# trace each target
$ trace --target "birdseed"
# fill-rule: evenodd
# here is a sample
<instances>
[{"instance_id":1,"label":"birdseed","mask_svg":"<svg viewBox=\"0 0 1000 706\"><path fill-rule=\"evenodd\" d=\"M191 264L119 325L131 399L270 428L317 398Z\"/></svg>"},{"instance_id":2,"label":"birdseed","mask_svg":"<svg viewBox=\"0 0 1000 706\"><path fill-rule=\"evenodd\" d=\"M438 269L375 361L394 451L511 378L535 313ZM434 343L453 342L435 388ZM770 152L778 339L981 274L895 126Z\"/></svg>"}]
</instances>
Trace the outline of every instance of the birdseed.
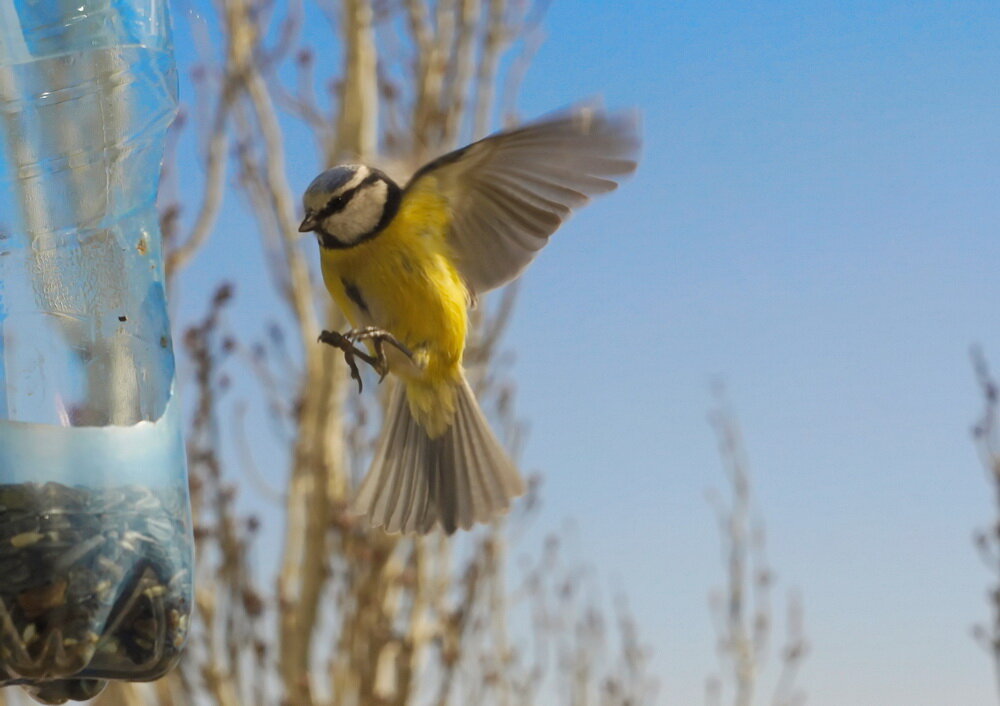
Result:
<instances>
[{"instance_id":1,"label":"birdseed","mask_svg":"<svg viewBox=\"0 0 1000 706\"><path fill-rule=\"evenodd\" d=\"M0 686L22 685L34 699L50 705L92 698L104 687L106 679L153 680L175 665L185 640L191 604L192 544L187 495L179 490L155 489L135 485L95 489L49 482L0 485Z\"/></svg>"}]
</instances>

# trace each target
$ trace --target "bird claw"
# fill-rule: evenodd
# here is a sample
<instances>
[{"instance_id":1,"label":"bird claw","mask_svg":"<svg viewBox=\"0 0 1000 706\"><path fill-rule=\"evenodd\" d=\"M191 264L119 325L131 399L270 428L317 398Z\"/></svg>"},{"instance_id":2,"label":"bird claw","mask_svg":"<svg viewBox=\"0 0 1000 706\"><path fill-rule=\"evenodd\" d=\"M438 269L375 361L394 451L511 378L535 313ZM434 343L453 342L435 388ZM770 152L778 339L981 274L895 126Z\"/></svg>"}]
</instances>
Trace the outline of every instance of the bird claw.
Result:
<instances>
[{"instance_id":1,"label":"bird claw","mask_svg":"<svg viewBox=\"0 0 1000 706\"><path fill-rule=\"evenodd\" d=\"M371 340L376 351L376 356L378 360L385 362L385 358L383 346L387 342L412 360L414 356L411 350L388 331L374 327L367 327L359 329L352 329L343 335L354 344L363 340Z\"/></svg>"},{"instance_id":2,"label":"bird claw","mask_svg":"<svg viewBox=\"0 0 1000 706\"><path fill-rule=\"evenodd\" d=\"M334 331L323 331L319 337L319 341L330 345L343 351L345 359L351 370L351 377L358 382L359 393L363 390L362 379L354 358L359 358L371 366L379 376L379 383L383 382L389 371L389 367L384 348L385 343L392 345L412 360L413 356L412 352L394 336L387 331L373 327L367 327L360 329L352 329L344 334ZM371 340L376 356L372 356L359 349L355 344L365 340Z\"/></svg>"},{"instance_id":3,"label":"bird claw","mask_svg":"<svg viewBox=\"0 0 1000 706\"><path fill-rule=\"evenodd\" d=\"M359 357L370 365L375 366L377 361L358 349L349 338L338 332L325 330L319 334L318 341L339 349L343 352L345 361L350 369L351 378L357 382L359 394L363 391L363 382L355 358Z\"/></svg>"}]
</instances>

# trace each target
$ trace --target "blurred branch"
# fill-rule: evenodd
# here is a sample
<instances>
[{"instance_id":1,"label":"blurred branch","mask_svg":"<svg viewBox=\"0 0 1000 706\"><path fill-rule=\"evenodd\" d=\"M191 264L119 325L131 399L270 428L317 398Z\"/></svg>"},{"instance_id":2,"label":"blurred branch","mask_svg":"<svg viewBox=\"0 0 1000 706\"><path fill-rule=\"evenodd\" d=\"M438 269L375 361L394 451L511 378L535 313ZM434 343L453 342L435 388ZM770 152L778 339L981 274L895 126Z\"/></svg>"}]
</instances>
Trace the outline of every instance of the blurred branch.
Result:
<instances>
[{"instance_id":1,"label":"blurred branch","mask_svg":"<svg viewBox=\"0 0 1000 706\"><path fill-rule=\"evenodd\" d=\"M207 158L205 184L202 201L197 213L191 232L185 240L169 249L165 254L165 271L169 283L181 268L188 263L205 243L217 220L224 194L229 136L227 128L229 110L234 96L234 83L228 74L224 79L224 83L211 125ZM232 58L226 65L235 65L239 58ZM176 243L176 239L172 237L167 242Z\"/></svg>"},{"instance_id":2,"label":"blurred branch","mask_svg":"<svg viewBox=\"0 0 1000 706\"><path fill-rule=\"evenodd\" d=\"M262 181L265 186L274 216L272 226L277 228L284 251L284 259L289 271L288 283L291 305L302 330L303 347L306 351L313 347L318 331L317 317L312 296L312 285L310 273L302 252L297 248L298 238L295 199L286 176L283 137L268 88L264 78L258 70L252 69L247 72L245 85L248 98L259 128L259 136L263 138L264 155ZM231 0L236 3L245 0Z\"/></svg>"},{"instance_id":3,"label":"blurred branch","mask_svg":"<svg viewBox=\"0 0 1000 706\"><path fill-rule=\"evenodd\" d=\"M378 93L377 60L374 31L372 6L368 0L344 0L342 4L343 28L341 39L345 47L345 74L341 82L340 105L337 123L335 147L327 157L330 164L346 160L368 161L376 154L377 145L376 132L378 124Z\"/></svg>"},{"instance_id":4,"label":"blurred branch","mask_svg":"<svg viewBox=\"0 0 1000 706\"><path fill-rule=\"evenodd\" d=\"M462 120L467 115L466 102L472 80L477 34L477 28L481 15L481 0L459 0L457 10L451 10L452 14L457 14L458 24L457 32L444 33L441 38L441 45L449 41L449 45L441 48L453 58L445 70L442 93L447 95L441 120L442 135L439 143L446 149L452 149L457 146ZM450 41L450 34L454 34L454 41Z\"/></svg>"},{"instance_id":5,"label":"blurred branch","mask_svg":"<svg viewBox=\"0 0 1000 706\"><path fill-rule=\"evenodd\" d=\"M474 113L474 134L477 139L486 134L492 119L493 100L496 92L496 78L500 58L509 41L506 23L507 0L484 0L487 8L487 27L478 70Z\"/></svg>"},{"instance_id":6,"label":"blurred branch","mask_svg":"<svg viewBox=\"0 0 1000 706\"><path fill-rule=\"evenodd\" d=\"M781 654L781 667L772 703L776 706L799 706L805 703L805 696L796 685L797 676L806 655L808 648L804 632L801 598L796 592L789 597L786 620L787 629L785 642Z\"/></svg>"},{"instance_id":7,"label":"blurred branch","mask_svg":"<svg viewBox=\"0 0 1000 706\"><path fill-rule=\"evenodd\" d=\"M174 245L164 254L168 282L185 266L204 245L217 222L225 190L230 138L229 122L233 105L245 87L248 74L280 58L294 39L298 23L298 4L294 3L282 27L278 46L267 58L260 44L260 32L257 22L250 16L253 10L246 2L231 2L223 5L226 43L214 108L208 129L205 162L205 179L201 201L190 234L183 242L177 243L174 238L169 239Z\"/></svg>"},{"instance_id":8,"label":"blurred branch","mask_svg":"<svg viewBox=\"0 0 1000 706\"><path fill-rule=\"evenodd\" d=\"M975 545L981 558L996 580L1000 580L1000 425L997 420L1000 407L1000 390L990 371L985 355L979 348L974 348L971 353L973 369L983 400L982 413L971 431L982 466L986 473L988 483L993 494L998 517L989 528L977 531L975 535ZM1000 695L1000 581L991 586L988 596L993 613L990 625L976 625L973 630L974 639L993 657L995 675Z\"/></svg>"},{"instance_id":9,"label":"blurred branch","mask_svg":"<svg viewBox=\"0 0 1000 706\"><path fill-rule=\"evenodd\" d=\"M727 480L728 498L715 493L709 495L717 516L726 575L725 587L709 597L717 638L717 649L722 667L722 675L709 678L706 688L706 702L711 705L722 704L727 685L732 692L733 706L752 706L759 690L761 673L768 661L768 645L772 627L770 594L775 578L764 557L765 538L762 523L755 521L747 460L739 427L720 387L716 389L717 406L710 416ZM801 604L796 598L790 601L788 619L788 635L779 663L781 671L771 703L775 706L793 706L804 702L804 697L795 687L795 677L808 649L802 631Z\"/></svg>"}]
</instances>

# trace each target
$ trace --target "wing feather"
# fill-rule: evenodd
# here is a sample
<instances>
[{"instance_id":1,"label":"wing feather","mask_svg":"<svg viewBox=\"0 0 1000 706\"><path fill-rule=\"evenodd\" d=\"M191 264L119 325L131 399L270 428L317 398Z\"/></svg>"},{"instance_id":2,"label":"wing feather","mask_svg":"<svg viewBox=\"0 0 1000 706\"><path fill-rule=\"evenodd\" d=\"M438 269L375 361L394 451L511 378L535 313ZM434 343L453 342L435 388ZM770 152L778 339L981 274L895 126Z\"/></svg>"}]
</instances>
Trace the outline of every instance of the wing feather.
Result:
<instances>
[{"instance_id":1,"label":"wing feather","mask_svg":"<svg viewBox=\"0 0 1000 706\"><path fill-rule=\"evenodd\" d=\"M444 196L452 215L448 241L465 282L472 292L480 294L512 280L527 266L571 212L587 203L591 197L616 189L617 179L634 171L639 144L638 123L634 113L608 113L595 106L579 106L506 132L498 133L434 160L416 173L405 189L404 200L433 178L433 189Z\"/></svg>"}]
</instances>

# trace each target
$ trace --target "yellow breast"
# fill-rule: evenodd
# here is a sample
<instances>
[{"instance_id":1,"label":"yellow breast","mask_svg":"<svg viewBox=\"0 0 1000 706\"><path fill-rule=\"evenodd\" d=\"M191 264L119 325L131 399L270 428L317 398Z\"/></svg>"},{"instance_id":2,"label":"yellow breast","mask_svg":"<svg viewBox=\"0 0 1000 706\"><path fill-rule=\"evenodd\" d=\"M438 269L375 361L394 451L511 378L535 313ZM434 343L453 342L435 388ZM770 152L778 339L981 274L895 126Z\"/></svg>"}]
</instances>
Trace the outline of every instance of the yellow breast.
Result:
<instances>
[{"instance_id":1,"label":"yellow breast","mask_svg":"<svg viewBox=\"0 0 1000 706\"><path fill-rule=\"evenodd\" d=\"M387 330L415 352L423 369L422 380L426 382L454 378L458 373L466 338L468 293L453 263L446 239L450 215L444 200L434 192L432 182L418 190L406 193L397 214L386 228L370 240L348 249L321 249L323 276L328 290L354 326L371 325Z\"/></svg>"}]
</instances>

